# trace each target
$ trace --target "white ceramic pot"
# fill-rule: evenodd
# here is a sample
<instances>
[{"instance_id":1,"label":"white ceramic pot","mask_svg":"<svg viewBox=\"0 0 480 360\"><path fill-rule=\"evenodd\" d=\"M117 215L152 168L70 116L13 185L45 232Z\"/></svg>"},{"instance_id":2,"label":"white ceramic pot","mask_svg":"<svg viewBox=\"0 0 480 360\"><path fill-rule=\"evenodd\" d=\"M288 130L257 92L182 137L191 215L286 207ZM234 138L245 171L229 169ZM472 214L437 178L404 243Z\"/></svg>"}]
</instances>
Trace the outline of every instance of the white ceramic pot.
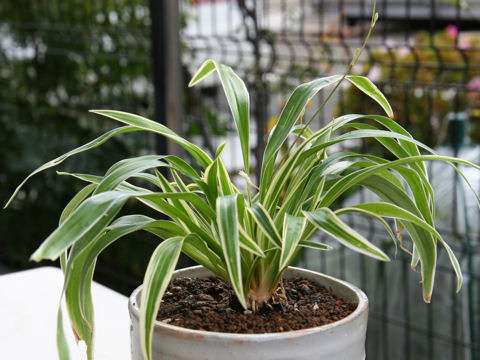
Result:
<instances>
[{"instance_id":1,"label":"white ceramic pot","mask_svg":"<svg viewBox=\"0 0 480 360\"><path fill-rule=\"evenodd\" d=\"M367 325L368 307L368 300L365 294L355 286L326 275L298 268L290 267L285 274L285 278L300 277L313 280L324 286L337 296L358 303L357 309L347 317L334 323L318 327L302 330L279 333L257 334L237 334L202 331L188 329L156 321L154 331L152 345L153 359L160 360L242 360L246 359L279 360L361 360L365 359L365 341ZM129 300L129 310L132 324L131 329L132 360L143 360L139 338L139 311L140 287L134 291ZM185 277L202 278L212 275L208 270L200 266L174 271L174 277Z\"/></svg>"}]
</instances>

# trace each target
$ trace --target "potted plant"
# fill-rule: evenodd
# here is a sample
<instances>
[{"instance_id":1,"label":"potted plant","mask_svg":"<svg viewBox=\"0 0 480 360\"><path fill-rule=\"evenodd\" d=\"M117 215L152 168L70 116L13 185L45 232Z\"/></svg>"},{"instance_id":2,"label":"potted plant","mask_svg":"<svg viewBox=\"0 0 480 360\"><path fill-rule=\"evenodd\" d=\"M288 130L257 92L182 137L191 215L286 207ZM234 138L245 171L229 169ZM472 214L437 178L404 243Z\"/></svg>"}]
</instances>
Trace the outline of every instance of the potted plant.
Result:
<instances>
[{"instance_id":1,"label":"potted plant","mask_svg":"<svg viewBox=\"0 0 480 360\"><path fill-rule=\"evenodd\" d=\"M213 158L200 148L162 125L137 115L112 110L91 110L96 114L108 117L126 125L107 132L96 139L39 167L18 186L9 203L28 179L36 173L59 164L71 156L96 147L118 134L137 131L147 131L164 136L182 146L196 161L195 167L178 157L167 155L148 155L125 159L111 166L104 176L85 174L67 174L88 183L70 201L61 215L59 225L32 255L34 261L60 259L65 276L64 287L67 308L76 337L86 342L88 357L92 357L94 326L90 287L97 257L108 246L129 233L144 229L162 239L150 259L141 291L137 290L130 300L134 330L132 348L135 358L152 359L152 346L160 358L184 358L189 351L194 359L245 358L245 348L250 348L250 355L267 359L308 358L364 359L367 304L366 296L354 287L326 276L289 267L304 246L328 251L329 247L311 239L317 231L323 231L353 250L382 261L390 260L385 253L342 220L342 214L358 213L373 217L384 225L394 242L405 229L413 242L410 251L400 241L400 247L412 253L412 267L420 266L424 300L429 303L433 290L438 243L446 250L458 280L458 290L463 282L460 266L451 249L434 227L433 190L429 182L425 161L442 161L480 167L465 160L436 155L433 150L414 139L392 119L393 113L388 101L368 78L346 74L320 78L298 86L293 92L268 137L261 167L261 179L257 187L250 178L249 137L249 96L243 81L227 66L207 60L193 77L191 87L214 72L218 73L238 131L243 157L246 194L241 193L231 179L221 158L225 143L219 146ZM242 312L252 315L275 303L287 307L287 297L283 294L282 277L301 276L324 285L336 295L358 303L357 308L349 315L336 323L304 330L269 334L239 335L184 329L168 323L156 321L158 310L172 276L203 277L213 274L230 285ZM310 121L302 123L305 107L315 94L327 86L335 85L327 100L344 79L379 103L389 116L352 114L338 117L316 132L309 128ZM388 160L372 154L333 151L335 145L355 139L374 139L396 158ZM334 209L333 204L341 195L359 185L377 194L382 201ZM137 201L170 219L150 217L140 214L117 216L128 199ZM203 266L173 273L181 251ZM64 357L63 330L59 326L59 355ZM394 219L396 235L384 218ZM286 143L288 149L280 160L279 151ZM169 170L170 180L159 169Z\"/></svg>"}]
</instances>

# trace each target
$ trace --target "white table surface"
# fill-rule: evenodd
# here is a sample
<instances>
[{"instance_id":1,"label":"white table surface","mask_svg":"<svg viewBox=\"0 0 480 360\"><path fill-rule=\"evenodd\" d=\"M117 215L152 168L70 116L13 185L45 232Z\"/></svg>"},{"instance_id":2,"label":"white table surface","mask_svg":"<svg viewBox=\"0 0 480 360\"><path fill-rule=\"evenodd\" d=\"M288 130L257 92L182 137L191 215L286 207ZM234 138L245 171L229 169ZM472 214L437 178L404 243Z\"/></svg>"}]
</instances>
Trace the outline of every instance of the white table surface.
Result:
<instances>
[{"instance_id":1,"label":"white table surface","mask_svg":"<svg viewBox=\"0 0 480 360\"><path fill-rule=\"evenodd\" d=\"M0 359L17 360L51 360L58 359L56 347L56 324L58 304L63 282L63 276L60 269L52 267L43 267L35 269L17 272L0 276ZM114 360L130 359L130 337L129 330L130 324L128 312L128 298L108 288L97 283L92 283L92 291L95 313L96 334L95 339L95 359L102 360ZM76 345L68 326L64 326L69 336L70 349L74 359L81 359L85 357L84 348ZM64 311L65 315L65 324L69 323L68 317Z\"/></svg>"}]
</instances>

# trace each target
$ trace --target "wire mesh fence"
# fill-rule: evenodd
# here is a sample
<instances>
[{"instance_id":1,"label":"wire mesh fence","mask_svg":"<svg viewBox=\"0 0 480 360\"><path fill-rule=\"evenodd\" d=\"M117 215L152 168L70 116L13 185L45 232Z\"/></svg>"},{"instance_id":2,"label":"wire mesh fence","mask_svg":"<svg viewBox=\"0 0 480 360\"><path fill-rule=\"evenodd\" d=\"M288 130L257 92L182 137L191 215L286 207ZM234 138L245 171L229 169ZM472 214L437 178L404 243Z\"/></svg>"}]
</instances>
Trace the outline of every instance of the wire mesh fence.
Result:
<instances>
[{"instance_id":1,"label":"wire mesh fence","mask_svg":"<svg viewBox=\"0 0 480 360\"><path fill-rule=\"evenodd\" d=\"M109 124L92 122L85 111L90 108L107 107L153 116L153 93L149 2L145 0L129 1L72 1L66 2L5 1L0 6L0 136L2 146L0 184L6 195L35 166L91 138ZM229 65L244 79L252 95L252 152L258 160L262 155L266 133L273 127L290 91L301 82L320 76L343 72L368 32L373 2L365 0L244 0L231 1L182 0L179 4L182 57L184 117L180 120L184 134L213 152L220 143L230 136L231 124L227 105L215 80L187 91L186 86L191 75L205 59L210 58ZM420 274L410 271L409 260L398 251L373 221L352 216L348 219L353 226L382 247L394 260L387 264L372 261L342 248L330 253L305 252L301 262L307 267L325 272L357 284L370 296L370 313L367 349L367 359L476 359L480 357L480 220L478 208L467 187L451 168L432 164L429 169L437 192L438 226L460 260L465 276L465 284L460 294L455 293L455 275L449 268L447 255L440 250L435 291L431 305L421 303ZM365 50L352 72L370 77L391 101L397 120L416 137L441 153L459 156L478 163L480 134L480 1L450 0L378 0L379 21ZM21 227L21 219L38 218L38 224L14 239L7 232L0 259L14 266L26 266L24 260L54 226L53 222L72 189L65 186L55 189L52 184L53 173L29 185L22 203L17 203L12 218L3 217L2 229ZM116 247L99 262L101 278L127 293L141 278L148 252L153 250L152 241L144 238L131 240L130 246ZM318 128L334 117L346 113L380 113L381 109L353 89L343 86L318 116L313 126ZM124 155L151 151L155 145L150 137L120 140L93 166L101 172ZM241 166L239 145L225 150L226 161L232 174ZM319 94L308 106L305 117L311 116L327 94ZM369 199L369 193L357 192L344 202L352 202ZM356 143L349 146L376 152L375 143ZM71 167L77 170L92 166L80 157ZM480 192L479 174L471 174L471 184ZM48 141L54 135L60 142ZM252 168L253 177L260 175Z\"/></svg>"},{"instance_id":2,"label":"wire mesh fence","mask_svg":"<svg viewBox=\"0 0 480 360\"><path fill-rule=\"evenodd\" d=\"M374 221L351 216L349 220L354 227L381 244L394 260L389 265L375 262L343 249L337 249L334 254L305 253L302 262L307 267L333 274L356 284L366 291L371 300L367 353L368 359L476 359L480 354L480 279L479 216L477 203L469 196L468 188L450 167L431 164L429 169L437 193L438 215L437 224L459 257L467 279L461 294L455 294L455 276L448 266L446 254L440 251L436 282L437 288L430 306L421 302L420 275L410 271L409 260L397 251ZM344 72L355 52L362 44L368 31L372 14L372 1L296 1L267 0L263 1L229 1L182 3L182 10L190 16L190 21L180 34L185 44L184 62L192 71L204 60L211 57L230 65L247 80L247 85L254 94L252 98L257 140L254 154L261 156L264 136L276 121L290 91L301 82L320 76ZM378 1L379 21L362 57L352 71L357 74L366 75L378 85L390 100L396 114L395 119L416 137L441 153L460 156L478 163L480 155L478 147L479 108L480 24L480 2L468 1ZM316 119L316 128L340 113L380 113L380 109L353 89L344 87ZM320 94L306 111L305 119L323 102L326 94ZM359 192L344 201L351 202L368 199L369 195ZM375 152L375 144L365 143L350 145ZM215 107L227 109L224 102L211 92L217 103ZM470 179L476 188L480 188L478 174Z\"/></svg>"},{"instance_id":3,"label":"wire mesh fence","mask_svg":"<svg viewBox=\"0 0 480 360\"><path fill-rule=\"evenodd\" d=\"M4 1L0 6L0 191L3 202L28 173L41 164L92 139L112 127L112 123L87 113L92 108L115 108L151 117L153 113L150 17L148 1ZM0 216L1 239L0 260L12 268L34 266L28 260L33 250L57 226L56 222L64 206L83 184L59 178L53 170L38 175L20 194L21 199ZM115 162L123 158L152 151L153 141L141 134L116 139L106 144L92 157L79 156L66 163L61 170L102 174ZM134 252L130 251L137 241L132 239L129 246L115 248L103 261L99 271L120 287L121 281L115 279L122 277L130 280L130 289L141 277L149 254L155 247L147 241ZM116 264L122 264L122 272Z\"/></svg>"}]
</instances>

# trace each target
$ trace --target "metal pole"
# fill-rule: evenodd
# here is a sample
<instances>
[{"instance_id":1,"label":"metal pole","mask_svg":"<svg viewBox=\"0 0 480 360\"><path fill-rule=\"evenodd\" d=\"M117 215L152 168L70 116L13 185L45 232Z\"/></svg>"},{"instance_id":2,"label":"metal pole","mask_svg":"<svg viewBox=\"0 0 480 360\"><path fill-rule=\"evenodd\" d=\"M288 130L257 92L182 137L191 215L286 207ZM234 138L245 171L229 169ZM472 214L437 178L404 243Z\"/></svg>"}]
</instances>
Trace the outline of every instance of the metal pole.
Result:
<instances>
[{"instance_id":1,"label":"metal pole","mask_svg":"<svg viewBox=\"0 0 480 360\"><path fill-rule=\"evenodd\" d=\"M181 135L181 122L180 122L182 110L181 102L182 82L182 75L180 53L179 25L180 21L179 16L179 6L178 1L164 0L150 0L152 56L154 95L154 120L168 127L172 130ZM157 137L156 149L159 154L168 154L182 156L182 149L176 144L169 142L163 137Z\"/></svg>"},{"instance_id":2,"label":"metal pole","mask_svg":"<svg viewBox=\"0 0 480 360\"><path fill-rule=\"evenodd\" d=\"M151 24L152 59L154 91L154 119L161 124L166 126L181 136L181 121L182 105L181 101L182 85L182 74L180 52L179 25L179 5L178 1L173 0L150 0ZM156 149L158 154L166 154L180 156L181 158L183 152L181 147L176 144L169 141L164 137L158 136L156 143ZM191 260L182 254L177 264L177 268L183 268L194 264ZM168 176L166 169L164 166L161 170L164 176Z\"/></svg>"}]
</instances>

